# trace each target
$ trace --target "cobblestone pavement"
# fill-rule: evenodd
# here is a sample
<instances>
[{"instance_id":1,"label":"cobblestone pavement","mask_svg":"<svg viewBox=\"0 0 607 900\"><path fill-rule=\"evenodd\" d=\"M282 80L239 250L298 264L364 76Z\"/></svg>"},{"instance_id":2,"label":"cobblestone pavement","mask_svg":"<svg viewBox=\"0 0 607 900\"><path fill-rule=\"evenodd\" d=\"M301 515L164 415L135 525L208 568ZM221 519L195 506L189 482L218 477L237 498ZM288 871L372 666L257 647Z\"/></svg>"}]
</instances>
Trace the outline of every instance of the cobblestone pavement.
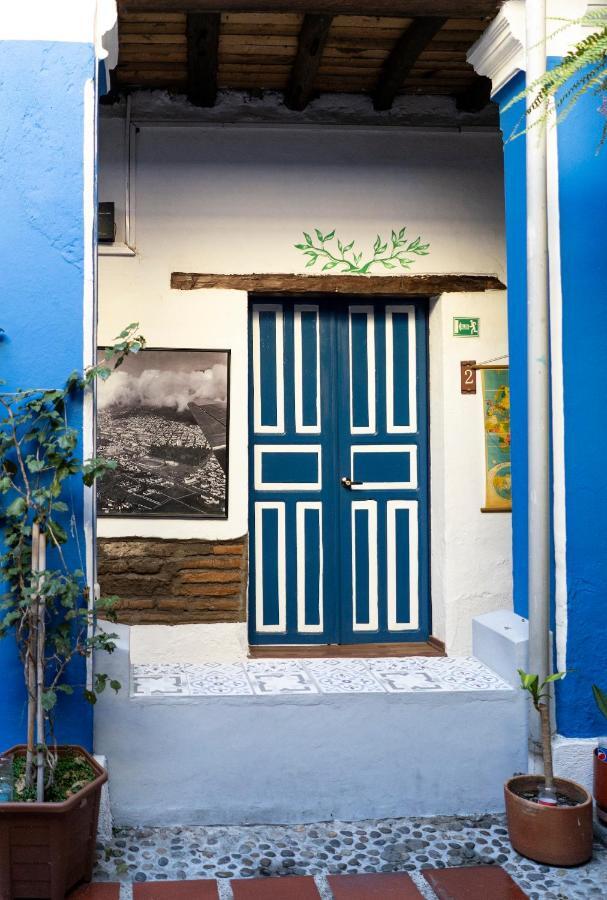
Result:
<instances>
[{"instance_id":1,"label":"cobblestone pavement","mask_svg":"<svg viewBox=\"0 0 607 900\"><path fill-rule=\"evenodd\" d=\"M95 881L139 882L149 880L185 880L191 878L216 878L220 881L236 877L285 876L296 874L316 875L322 889L325 874L406 871L419 883L417 874L421 869L496 863L508 871L532 900L576 900L580 898L607 898L607 844L596 841L591 863L576 869L559 869L533 863L516 854L509 846L504 816L486 816L478 818L441 817L421 819L392 819L346 823L337 821L298 826L229 826L166 828L116 828L112 842L99 847ZM220 895L228 900L231 892L226 881Z\"/></svg>"}]
</instances>

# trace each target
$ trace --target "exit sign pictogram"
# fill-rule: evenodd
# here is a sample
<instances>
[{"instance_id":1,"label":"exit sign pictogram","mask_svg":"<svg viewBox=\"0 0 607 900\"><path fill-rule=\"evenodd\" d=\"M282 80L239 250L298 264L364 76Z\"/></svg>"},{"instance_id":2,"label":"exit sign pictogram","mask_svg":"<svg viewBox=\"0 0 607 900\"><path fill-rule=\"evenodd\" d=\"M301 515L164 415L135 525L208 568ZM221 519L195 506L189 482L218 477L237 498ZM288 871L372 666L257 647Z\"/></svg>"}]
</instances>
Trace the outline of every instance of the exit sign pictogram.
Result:
<instances>
[{"instance_id":1,"label":"exit sign pictogram","mask_svg":"<svg viewBox=\"0 0 607 900\"><path fill-rule=\"evenodd\" d=\"M453 317L453 335L463 337L479 337L480 331L480 318L476 317Z\"/></svg>"}]
</instances>

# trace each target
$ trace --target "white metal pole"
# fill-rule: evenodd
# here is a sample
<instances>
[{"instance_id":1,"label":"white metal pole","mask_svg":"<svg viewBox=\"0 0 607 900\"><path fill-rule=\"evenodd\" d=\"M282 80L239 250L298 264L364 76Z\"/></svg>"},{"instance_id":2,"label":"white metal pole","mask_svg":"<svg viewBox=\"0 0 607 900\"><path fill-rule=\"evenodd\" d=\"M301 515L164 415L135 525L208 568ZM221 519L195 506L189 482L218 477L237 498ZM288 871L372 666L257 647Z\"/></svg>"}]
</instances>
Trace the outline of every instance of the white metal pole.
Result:
<instances>
[{"instance_id":1,"label":"white metal pole","mask_svg":"<svg viewBox=\"0 0 607 900\"><path fill-rule=\"evenodd\" d=\"M550 543L550 414L549 309L548 282L547 198L547 150L546 125L545 121L528 131L526 137L527 268L528 478L528 538L529 672L539 673L540 681L548 675L549 661ZM526 0L526 84L531 86L546 70L546 0ZM531 739L537 739L540 730L532 726ZM542 108L532 115L543 116L546 110ZM531 721L535 727L537 717L533 716Z\"/></svg>"}]
</instances>

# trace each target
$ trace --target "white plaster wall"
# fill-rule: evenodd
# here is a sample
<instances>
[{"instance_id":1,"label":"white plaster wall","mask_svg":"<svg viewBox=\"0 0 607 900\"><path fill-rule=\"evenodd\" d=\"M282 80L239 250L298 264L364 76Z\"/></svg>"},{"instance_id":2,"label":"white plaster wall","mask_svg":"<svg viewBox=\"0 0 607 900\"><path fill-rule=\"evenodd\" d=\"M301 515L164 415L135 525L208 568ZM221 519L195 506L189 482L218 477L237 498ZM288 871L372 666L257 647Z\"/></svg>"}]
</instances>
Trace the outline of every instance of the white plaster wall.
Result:
<instances>
[{"instance_id":1,"label":"white plaster wall","mask_svg":"<svg viewBox=\"0 0 607 900\"><path fill-rule=\"evenodd\" d=\"M510 609L512 604L511 542L511 513L481 513L485 502L485 457L481 371L477 372L477 395L462 395L460 387L460 361L473 359L480 362L507 354L507 309L505 292L488 292L484 294L460 294L444 295L432 304L430 318L430 440L431 462L431 571L433 606L433 634L446 642L449 655L467 654L472 651L472 617L498 609ZM453 336L453 316L480 316L480 338L465 338Z\"/></svg>"},{"instance_id":2,"label":"white plaster wall","mask_svg":"<svg viewBox=\"0 0 607 900\"><path fill-rule=\"evenodd\" d=\"M229 663L244 662L247 658L248 650L247 623L213 623L209 624L166 625L145 624L129 626L129 639L130 659L132 664L173 663L204 664L209 663Z\"/></svg>"},{"instance_id":3,"label":"white plaster wall","mask_svg":"<svg viewBox=\"0 0 607 900\"><path fill-rule=\"evenodd\" d=\"M102 45L103 36L114 27L117 16L116 0L33 0L23 0L19 4L7 3L3 4L0 26L0 40L33 40L96 43L98 58L104 58L107 54Z\"/></svg>"},{"instance_id":4,"label":"white plaster wall","mask_svg":"<svg viewBox=\"0 0 607 900\"><path fill-rule=\"evenodd\" d=\"M247 294L237 291L170 292L166 279L156 280L146 272L146 258L140 256L126 260L130 265L118 266L125 261L117 258L100 258L100 284L99 343L110 343L128 322L138 321L150 347L224 349L231 349L230 389L231 403L229 430L229 507L227 519L172 520L98 518L98 536L131 536L190 539L226 539L241 536L247 532L248 488L247 465L248 436L247 337ZM171 256L170 244L164 249L157 247L156 251L169 267Z\"/></svg>"},{"instance_id":5,"label":"white plaster wall","mask_svg":"<svg viewBox=\"0 0 607 900\"><path fill-rule=\"evenodd\" d=\"M501 276L505 273L500 134L480 131L428 131L403 129L217 125L207 126L137 122L134 172L136 241L140 257L136 290L143 292L153 283L156 290L169 292L168 280L171 270L231 273L270 272L306 272L306 258L292 246L301 240L302 231L336 229L338 235L368 251L378 232L388 235L393 226L407 224L412 237L418 234L431 243L431 255L417 259L414 271L495 273ZM106 154L122 140L119 120L104 119L101 123L100 199L110 199L111 163ZM120 279L129 270L127 260L110 266ZM110 267L103 262L101 288L103 297Z\"/></svg>"},{"instance_id":6,"label":"white plaster wall","mask_svg":"<svg viewBox=\"0 0 607 900\"><path fill-rule=\"evenodd\" d=\"M99 534L192 538L229 538L247 531L247 299L244 293L223 291L178 292L170 289L171 271L226 273L273 272L316 272L293 246L305 231L337 229L337 235L368 251L378 233L388 236L391 229L406 224L412 237L419 234L432 245L430 256L418 258L411 271L490 273L505 278L501 152L498 133L394 129L154 124L140 121L133 151L131 227L137 255L99 258L99 341L106 343L128 322L138 320L150 346L225 348L232 349L229 518L225 521L99 519ZM446 296L433 304L430 320L433 630L453 654L470 652L472 615L511 605L509 515L482 515L484 455L481 398L459 395L459 359L484 359L507 352L505 292L484 294ZM123 122L118 118L101 119L99 199L116 201L119 223L124 206ZM453 315L481 315L481 338L468 340L451 337Z\"/></svg>"}]
</instances>

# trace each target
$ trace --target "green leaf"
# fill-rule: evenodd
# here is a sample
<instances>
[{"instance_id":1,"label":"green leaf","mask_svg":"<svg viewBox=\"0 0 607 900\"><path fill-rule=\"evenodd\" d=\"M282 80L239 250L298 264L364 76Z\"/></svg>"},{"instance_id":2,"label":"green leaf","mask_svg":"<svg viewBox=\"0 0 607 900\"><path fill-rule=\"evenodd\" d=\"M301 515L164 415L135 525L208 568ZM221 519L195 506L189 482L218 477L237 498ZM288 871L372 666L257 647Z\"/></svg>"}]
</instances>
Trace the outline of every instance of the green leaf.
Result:
<instances>
[{"instance_id":1,"label":"green leaf","mask_svg":"<svg viewBox=\"0 0 607 900\"><path fill-rule=\"evenodd\" d=\"M45 464L44 460L38 459L33 456L28 456L26 459L26 463L28 470L32 473L36 473L41 471L45 468Z\"/></svg>"},{"instance_id":2,"label":"green leaf","mask_svg":"<svg viewBox=\"0 0 607 900\"><path fill-rule=\"evenodd\" d=\"M321 231L317 228L316 227L315 231L317 238L319 241L319 242L323 243L325 239L324 239Z\"/></svg>"},{"instance_id":3,"label":"green leaf","mask_svg":"<svg viewBox=\"0 0 607 900\"><path fill-rule=\"evenodd\" d=\"M65 544L68 539L66 532L60 524L53 520L49 519L47 522L47 529L52 539L59 544Z\"/></svg>"},{"instance_id":4,"label":"green leaf","mask_svg":"<svg viewBox=\"0 0 607 900\"><path fill-rule=\"evenodd\" d=\"M18 517L23 515L27 509L27 503L24 497L18 497L10 503L5 512L6 517Z\"/></svg>"},{"instance_id":5,"label":"green leaf","mask_svg":"<svg viewBox=\"0 0 607 900\"><path fill-rule=\"evenodd\" d=\"M557 672L546 677L543 684L554 682L560 680L566 676L566 672Z\"/></svg>"},{"instance_id":6,"label":"green leaf","mask_svg":"<svg viewBox=\"0 0 607 900\"><path fill-rule=\"evenodd\" d=\"M603 692L596 684L592 684L592 689L595 701L599 710L606 719L607 717L607 693Z\"/></svg>"},{"instance_id":7,"label":"green leaf","mask_svg":"<svg viewBox=\"0 0 607 900\"><path fill-rule=\"evenodd\" d=\"M85 689L83 692L85 698L91 705L95 705L97 701L97 697L95 693L91 690Z\"/></svg>"},{"instance_id":8,"label":"green leaf","mask_svg":"<svg viewBox=\"0 0 607 900\"><path fill-rule=\"evenodd\" d=\"M41 698L41 702L42 706L45 711L49 711L55 707L57 700L57 696L54 690L47 690L42 692Z\"/></svg>"},{"instance_id":9,"label":"green leaf","mask_svg":"<svg viewBox=\"0 0 607 900\"><path fill-rule=\"evenodd\" d=\"M322 271L329 270L335 268L338 264L338 262L334 261L329 261L323 266Z\"/></svg>"},{"instance_id":10,"label":"green leaf","mask_svg":"<svg viewBox=\"0 0 607 900\"><path fill-rule=\"evenodd\" d=\"M314 256L307 262L305 267L310 267L314 265L316 261L316 256Z\"/></svg>"},{"instance_id":11,"label":"green leaf","mask_svg":"<svg viewBox=\"0 0 607 900\"><path fill-rule=\"evenodd\" d=\"M309 233L303 232L304 236L304 238L308 246L312 246L313 242L311 237Z\"/></svg>"},{"instance_id":12,"label":"green leaf","mask_svg":"<svg viewBox=\"0 0 607 900\"><path fill-rule=\"evenodd\" d=\"M122 686L120 682L116 680L110 680L110 688L116 692L114 693L117 693L121 690Z\"/></svg>"},{"instance_id":13,"label":"green leaf","mask_svg":"<svg viewBox=\"0 0 607 900\"><path fill-rule=\"evenodd\" d=\"M335 235L335 229L334 229L326 235L324 236L323 241L324 242L329 241L333 239Z\"/></svg>"}]
</instances>

